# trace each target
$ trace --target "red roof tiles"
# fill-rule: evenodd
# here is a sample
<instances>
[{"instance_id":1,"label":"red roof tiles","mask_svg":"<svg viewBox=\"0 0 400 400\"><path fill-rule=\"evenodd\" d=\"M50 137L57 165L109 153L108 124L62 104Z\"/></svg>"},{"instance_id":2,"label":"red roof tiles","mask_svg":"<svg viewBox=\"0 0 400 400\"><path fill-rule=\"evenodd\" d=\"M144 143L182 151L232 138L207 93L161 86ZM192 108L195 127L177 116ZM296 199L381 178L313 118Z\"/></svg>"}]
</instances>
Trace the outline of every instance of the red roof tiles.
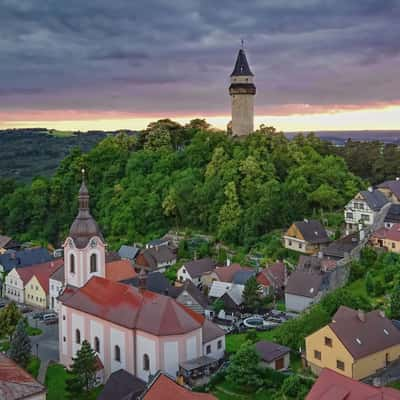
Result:
<instances>
[{"instance_id":1,"label":"red roof tiles","mask_svg":"<svg viewBox=\"0 0 400 400\"><path fill-rule=\"evenodd\" d=\"M156 379L150 386L143 398L143 400L209 400L218 400L213 395L205 393L201 393L193 392L186 388L180 385L175 382L170 378L162 374L160 374Z\"/></svg>"},{"instance_id":2,"label":"red roof tiles","mask_svg":"<svg viewBox=\"0 0 400 400\"><path fill-rule=\"evenodd\" d=\"M388 239L396 242L400 241L400 224L396 223L398 224L394 224L391 228L384 228L384 227L377 230L373 235L375 237L379 239Z\"/></svg>"},{"instance_id":3,"label":"red roof tiles","mask_svg":"<svg viewBox=\"0 0 400 400\"><path fill-rule=\"evenodd\" d=\"M117 261L110 262L106 264L106 278L113 281L118 282L124 280L136 278L137 274L129 260L119 260Z\"/></svg>"},{"instance_id":4,"label":"red roof tiles","mask_svg":"<svg viewBox=\"0 0 400 400\"><path fill-rule=\"evenodd\" d=\"M142 291L129 285L118 283L99 277L93 277L81 288L74 291L69 291L61 296L61 300L64 305L87 313L131 329L138 329L155 335L162 336L182 334L201 328L204 321L204 317L170 298L150 291Z\"/></svg>"},{"instance_id":5,"label":"red roof tiles","mask_svg":"<svg viewBox=\"0 0 400 400\"><path fill-rule=\"evenodd\" d=\"M400 391L390 388L383 387L379 388L371 386L344 376L329 369L324 369L309 393L306 398L306 400L400 400Z\"/></svg>"}]
</instances>

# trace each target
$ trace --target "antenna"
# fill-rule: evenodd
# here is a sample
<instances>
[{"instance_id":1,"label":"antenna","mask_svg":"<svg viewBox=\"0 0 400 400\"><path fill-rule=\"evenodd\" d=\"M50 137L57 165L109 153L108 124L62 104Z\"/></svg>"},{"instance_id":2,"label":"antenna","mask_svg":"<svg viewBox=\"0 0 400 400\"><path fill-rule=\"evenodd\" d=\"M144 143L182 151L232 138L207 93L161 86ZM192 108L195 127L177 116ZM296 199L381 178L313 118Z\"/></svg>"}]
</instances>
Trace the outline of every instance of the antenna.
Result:
<instances>
[{"instance_id":1,"label":"antenna","mask_svg":"<svg viewBox=\"0 0 400 400\"><path fill-rule=\"evenodd\" d=\"M244 49L244 39L241 39L241 47L243 51Z\"/></svg>"}]
</instances>

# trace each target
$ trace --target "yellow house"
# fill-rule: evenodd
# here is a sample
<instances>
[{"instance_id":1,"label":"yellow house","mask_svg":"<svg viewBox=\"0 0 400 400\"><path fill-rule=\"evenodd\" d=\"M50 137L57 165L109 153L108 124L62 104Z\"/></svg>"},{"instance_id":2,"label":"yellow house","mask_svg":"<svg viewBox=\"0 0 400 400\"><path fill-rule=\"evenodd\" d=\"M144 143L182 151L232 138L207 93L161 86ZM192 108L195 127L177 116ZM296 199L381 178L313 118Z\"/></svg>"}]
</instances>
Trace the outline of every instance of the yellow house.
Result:
<instances>
[{"instance_id":1,"label":"yellow house","mask_svg":"<svg viewBox=\"0 0 400 400\"><path fill-rule=\"evenodd\" d=\"M366 313L341 306L334 316L331 323L310 335L306 339L306 359L313 372L319 375L323 368L328 368L353 379L360 380L374 374L400 358L400 332L384 314L377 310Z\"/></svg>"},{"instance_id":2,"label":"yellow house","mask_svg":"<svg viewBox=\"0 0 400 400\"><path fill-rule=\"evenodd\" d=\"M41 284L35 274L28 282L25 287L25 303L32 306L45 309L48 305L47 298L47 294L45 290L41 285Z\"/></svg>"},{"instance_id":3,"label":"yellow house","mask_svg":"<svg viewBox=\"0 0 400 400\"><path fill-rule=\"evenodd\" d=\"M324 227L318 220L308 220L306 219L303 221L294 222L289 228L283 236L283 243L285 248L310 255L318 252L320 248L328 244L330 240Z\"/></svg>"},{"instance_id":4,"label":"yellow house","mask_svg":"<svg viewBox=\"0 0 400 400\"><path fill-rule=\"evenodd\" d=\"M389 228L383 227L374 232L370 239L371 244L376 247L380 247L392 252L400 253L400 224L396 223Z\"/></svg>"}]
</instances>

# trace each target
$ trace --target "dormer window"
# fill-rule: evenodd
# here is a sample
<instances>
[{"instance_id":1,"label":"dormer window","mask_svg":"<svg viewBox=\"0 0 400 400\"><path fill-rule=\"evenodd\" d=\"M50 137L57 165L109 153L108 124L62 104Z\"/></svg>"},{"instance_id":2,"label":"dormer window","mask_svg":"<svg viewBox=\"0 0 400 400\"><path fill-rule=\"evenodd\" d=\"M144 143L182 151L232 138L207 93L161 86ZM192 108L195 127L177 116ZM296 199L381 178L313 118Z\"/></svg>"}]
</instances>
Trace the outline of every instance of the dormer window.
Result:
<instances>
[{"instance_id":1,"label":"dormer window","mask_svg":"<svg viewBox=\"0 0 400 400\"><path fill-rule=\"evenodd\" d=\"M383 330L385 335L389 335L389 332L385 329Z\"/></svg>"}]
</instances>

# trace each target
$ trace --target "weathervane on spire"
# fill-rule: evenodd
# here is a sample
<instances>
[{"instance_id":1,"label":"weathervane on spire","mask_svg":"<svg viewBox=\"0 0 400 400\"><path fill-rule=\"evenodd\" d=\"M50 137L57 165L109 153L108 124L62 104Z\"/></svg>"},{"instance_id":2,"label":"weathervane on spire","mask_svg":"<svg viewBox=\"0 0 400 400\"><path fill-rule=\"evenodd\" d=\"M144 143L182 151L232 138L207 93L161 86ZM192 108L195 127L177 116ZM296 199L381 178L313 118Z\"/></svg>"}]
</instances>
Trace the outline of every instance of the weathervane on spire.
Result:
<instances>
[{"instance_id":1,"label":"weathervane on spire","mask_svg":"<svg viewBox=\"0 0 400 400\"><path fill-rule=\"evenodd\" d=\"M241 47L243 51L244 49L244 39L241 39Z\"/></svg>"},{"instance_id":2,"label":"weathervane on spire","mask_svg":"<svg viewBox=\"0 0 400 400\"><path fill-rule=\"evenodd\" d=\"M81 170L82 177L82 181L85 182L85 170L83 167Z\"/></svg>"}]
</instances>

